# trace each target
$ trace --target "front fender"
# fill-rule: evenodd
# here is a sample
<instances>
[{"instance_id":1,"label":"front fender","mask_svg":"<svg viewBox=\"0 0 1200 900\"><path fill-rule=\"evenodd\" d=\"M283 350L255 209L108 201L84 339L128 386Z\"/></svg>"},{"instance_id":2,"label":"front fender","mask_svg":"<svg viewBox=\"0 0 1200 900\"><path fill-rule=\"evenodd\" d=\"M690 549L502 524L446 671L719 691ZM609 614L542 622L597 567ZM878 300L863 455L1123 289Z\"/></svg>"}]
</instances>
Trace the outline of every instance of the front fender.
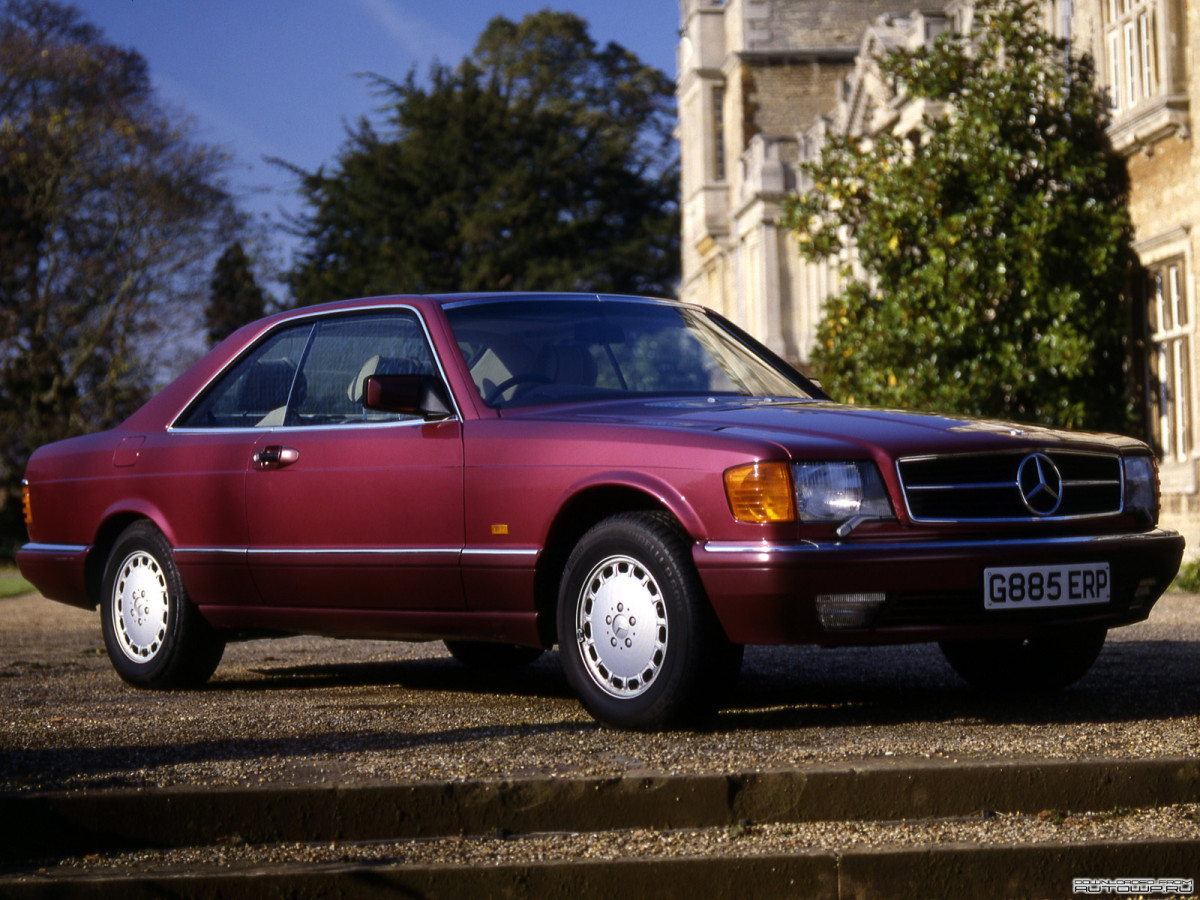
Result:
<instances>
[{"instance_id":1,"label":"front fender","mask_svg":"<svg viewBox=\"0 0 1200 900\"><path fill-rule=\"evenodd\" d=\"M679 522L693 540L702 541L708 539L709 535L704 520L688 497L674 484L662 477L642 471L630 470L616 470L592 473L569 486L558 499L556 507L560 512L574 507L581 497L604 491L631 491L647 496L670 512Z\"/></svg>"}]
</instances>

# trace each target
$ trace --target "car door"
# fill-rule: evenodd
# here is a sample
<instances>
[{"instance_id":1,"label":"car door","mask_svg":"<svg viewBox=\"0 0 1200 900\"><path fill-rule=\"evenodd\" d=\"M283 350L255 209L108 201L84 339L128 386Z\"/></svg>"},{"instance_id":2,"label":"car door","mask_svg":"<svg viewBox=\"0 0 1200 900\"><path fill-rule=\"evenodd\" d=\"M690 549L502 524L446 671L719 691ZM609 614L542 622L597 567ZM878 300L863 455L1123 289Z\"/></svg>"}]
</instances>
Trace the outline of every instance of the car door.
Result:
<instances>
[{"instance_id":1,"label":"car door","mask_svg":"<svg viewBox=\"0 0 1200 900\"><path fill-rule=\"evenodd\" d=\"M353 610L454 610L464 607L459 567L463 541L462 422L456 414L433 421L416 416L366 410L362 401L364 380L370 374L420 374L440 376L422 323L413 310L394 309L331 317L317 321L295 373L285 409L272 408L249 458L246 491L251 573L266 603L279 606Z\"/></svg>"},{"instance_id":2,"label":"car door","mask_svg":"<svg viewBox=\"0 0 1200 900\"><path fill-rule=\"evenodd\" d=\"M277 328L229 365L164 433L128 438L113 461L120 472L141 478L141 492L152 506L160 509L171 526L176 564L192 598L204 606L259 606L262 600L248 568L249 541L246 512L246 481L256 441L272 415L281 418L296 369L311 335L313 324L305 322Z\"/></svg>"}]
</instances>

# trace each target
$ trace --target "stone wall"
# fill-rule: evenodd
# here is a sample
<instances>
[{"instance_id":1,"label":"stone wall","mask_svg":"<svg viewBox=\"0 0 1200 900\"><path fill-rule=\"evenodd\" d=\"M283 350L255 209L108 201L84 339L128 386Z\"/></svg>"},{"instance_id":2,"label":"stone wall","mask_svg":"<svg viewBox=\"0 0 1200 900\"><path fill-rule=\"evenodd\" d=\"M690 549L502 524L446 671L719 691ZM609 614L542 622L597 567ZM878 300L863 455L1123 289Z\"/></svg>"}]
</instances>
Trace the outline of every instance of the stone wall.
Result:
<instances>
[{"instance_id":1,"label":"stone wall","mask_svg":"<svg viewBox=\"0 0 1200 900\"><path fill-rule=\"evenodd\" d=\"M742 80L748 121L747 140L759 133L773 136L794 135L809 128L817 118L835 108L846 79L854 70L853 59L823 61L819 58L797 63L774 63L770 61L743 66Z\"/></svg>"},{"instance_id":2,"label":"stone wall","mask_svg":"<svg viewBox=\"0 0 1200 900\"><path fill-rule=\"evenodd\" d=\"M803 49L818 51L850 46L856 48L862 37L865 26L884 14L907 15L921 5L913 0L823 0L742 0L744 7L744 49L752 51L773 51Z\"/></svg>"}]
</instances>

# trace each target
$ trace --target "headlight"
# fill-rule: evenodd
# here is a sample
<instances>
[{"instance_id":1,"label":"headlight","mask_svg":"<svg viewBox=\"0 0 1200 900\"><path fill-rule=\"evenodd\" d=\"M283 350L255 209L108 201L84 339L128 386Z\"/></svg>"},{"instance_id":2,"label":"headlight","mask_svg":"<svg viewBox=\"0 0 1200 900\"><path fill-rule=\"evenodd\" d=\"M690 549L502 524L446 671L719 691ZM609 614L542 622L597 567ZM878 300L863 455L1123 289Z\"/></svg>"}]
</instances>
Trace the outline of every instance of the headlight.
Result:
<instances>
[{"instance_id":1,"label":"headlight","mask_svg":"<svg viewBox=\"0 0 1200 900\"><path fill-rule=\"evenodd\" d=\"M820 522L837 523L856 518L894 518L890 501L878 470L873 463L865 461L847 462L802 462L795 464L796 502L798 516L802 522Z\"/></svg>"},{"instance_id":2,"label":"headlight","mask_svg":"<svg viewBox=\"0 0 1200 900\"><path fill-rule=\"evenodd\" d=\"M1147 518L1151 525L1157 523L1159 502L1158 495L1159 491L1156 460L1149 456L1132 456L1124 458L1125 496L1125 506L1128 511L1141 514Z\"/></svg>"}]
</instances>

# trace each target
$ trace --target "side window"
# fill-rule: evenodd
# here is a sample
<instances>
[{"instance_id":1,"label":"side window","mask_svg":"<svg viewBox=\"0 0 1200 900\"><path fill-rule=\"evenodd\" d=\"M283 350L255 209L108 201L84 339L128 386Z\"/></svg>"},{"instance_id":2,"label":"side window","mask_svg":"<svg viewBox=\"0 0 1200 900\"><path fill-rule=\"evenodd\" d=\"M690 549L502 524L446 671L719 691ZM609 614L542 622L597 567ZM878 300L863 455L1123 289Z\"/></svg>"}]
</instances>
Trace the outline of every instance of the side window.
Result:
<instances>
[{"instance_id":1,"label":"side window","mask_svg":"<svg viewBox=\"0 0 1200 900\"><path fill-rule=\"evenodd\" d=\"M312 330L313 325L306 323L284 329L270 336L217 380L174 425L179 428L234 428L265 427L283 424L290 394L302 394L306 388L303 381L297 378L298 366Z\"/></svg>"},{"instance_id":2,"label":"side window","mask_svg":"<svg viewBox=\"0 0 1200 900\"><path fill-rule=\"evenodd\" d=\"M415 314L402 311L381 314L349 316L292 326L271 335L222 375L174 425L178 428L257 428L386 422L407 419L405 415L365 410L362 403L364 381L370 374L434 374L436 369L431 351Z\"/></svg>"},{"instance_id":3,"label":"side window","mask_svg":"<svg viewBox=\"0 0 1200 900\"><path fill-rule=\"evenodd\" d=\"M293 397L286 424L298 426L396 421L411 418L404 415L365 410L362 402L364 381L371 374L389 375L412 374L433 375L436 371L432 354L415 315L406 311L326 320L317 325L311 344L302 363L299 376L306 388L304 394Z\"/></svg>"}]
</instances>

